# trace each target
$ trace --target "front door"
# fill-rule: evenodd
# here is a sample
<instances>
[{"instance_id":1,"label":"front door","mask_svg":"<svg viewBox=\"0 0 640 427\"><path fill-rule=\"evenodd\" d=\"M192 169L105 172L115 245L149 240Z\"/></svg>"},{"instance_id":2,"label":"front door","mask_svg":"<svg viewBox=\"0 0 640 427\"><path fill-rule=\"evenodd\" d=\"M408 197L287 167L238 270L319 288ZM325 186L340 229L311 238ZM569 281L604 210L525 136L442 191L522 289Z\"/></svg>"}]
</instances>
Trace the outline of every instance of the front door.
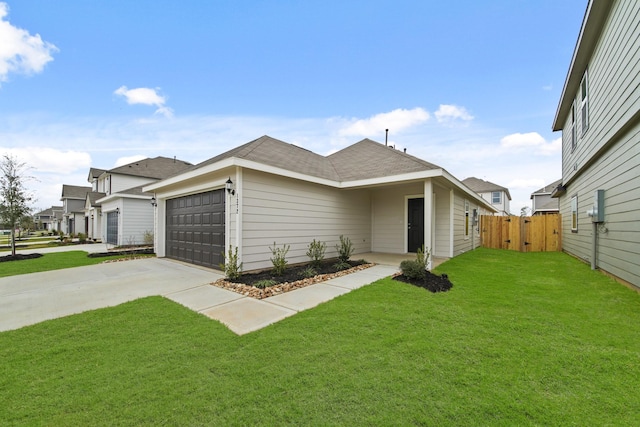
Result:
<instances>
[{"instance_id":1,"label":"front door","mask_svg":"<svg viewBox=\"0 0 640 427\"><path fill-rule=\"evenodd\" d=\"M417 252L424 244L424 198L414 198L412 199L408 199L408 217L407 221L408 229L408 252Z\"/></svg>"}]
</instances>

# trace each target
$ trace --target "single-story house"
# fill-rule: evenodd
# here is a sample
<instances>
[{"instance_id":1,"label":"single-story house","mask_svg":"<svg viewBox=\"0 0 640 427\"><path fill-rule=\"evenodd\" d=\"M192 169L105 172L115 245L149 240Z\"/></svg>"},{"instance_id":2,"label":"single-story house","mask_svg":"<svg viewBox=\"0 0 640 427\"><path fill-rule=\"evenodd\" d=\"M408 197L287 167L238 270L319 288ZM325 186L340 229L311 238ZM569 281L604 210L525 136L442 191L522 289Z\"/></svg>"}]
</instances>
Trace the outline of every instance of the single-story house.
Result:
<instances>
[{"instance_id":1,"label":"single-story house","mask_svg":"<svg viewBox=\"0 0 640 427\"><path fill-rule=\"evenodd\" d=\"M264 136L194 166L175 176L144 186L144 192L154 192L157 203L155 219L155 248L157 255L217 269L229 248L236 248L245 271L270 268L271 246L291 245L287 261L294 263L307 261L307 246L315 239L327 243L327 257L336 256L335 246L342 234L350 239L355 249L354 254L374 252L403 254L414 252L424 245L436 257L451 257L480 246L480 236L473 229L479 207L496 212L490 204L441 167L374 141L366 139L328 156L320 155L300 147Z\"/></svg>"}]
</instances>

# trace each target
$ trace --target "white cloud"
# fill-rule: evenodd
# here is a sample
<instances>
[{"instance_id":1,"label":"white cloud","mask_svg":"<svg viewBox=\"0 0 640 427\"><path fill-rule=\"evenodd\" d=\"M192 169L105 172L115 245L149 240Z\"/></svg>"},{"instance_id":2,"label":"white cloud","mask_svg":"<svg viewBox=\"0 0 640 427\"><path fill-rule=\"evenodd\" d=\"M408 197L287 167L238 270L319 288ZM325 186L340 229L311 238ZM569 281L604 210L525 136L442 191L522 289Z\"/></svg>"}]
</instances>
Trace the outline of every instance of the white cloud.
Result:
<instances>
[{"instance_id":1,"label":"white cloud","mask_svg":"<svg viewBox=\"0 0 640 427\"><path fill-rule=\"evenodd\" d=\"M139 104L156 106L157 108L154 114L160 114L166 117L173 117L173 110L165 105L166 101L166 98L158 93L159 88L154 89L148 88L141 88L129 89L123 85L114 92L115 95L123 96L129 105Z\"/></svg>"},{"instance_id":2,"label":"white cloud","mask_svg":"<svg viewBox=\"0 0 640 427\"><path fill-rule=\"evenodd\" d=\"M410 110L404 109L397 109L387 113L381 113L366 119L361 119L353 121L340 130L339 134L343 136L361 136L384 135L386 128L391 132L398 133L406 129L423 123L429 120L430 116L428 112L421 108L415 108Z\"/></svg>"},{"instance_id":3,"label":"white cloud","mask_svg":"<svg viewBox=\"0 0 640 427\"><path fill-rule=\"evenodd\" d=\"M28 31L15 27L5 20L8 15L9 8L6 3L0 2L0 82L7 81L9 73L28 74L41 72L46 64L53 60L52 53L59 51L56 46L48 42L43 41L39 34L34 35L30 35Z\"/></svg>"},{"instance_id":4,"label":"white cloud","mask_svg":"<svg viewBox=\"0 0 640 427\"><path fill-rule=\"evenodd\" d=\"M457 120L468 121L472 120L474 117L463 107L458 106L454 105L445 104L441 104L438 109L434 114L436 118L439 123L451 123Z\"/></svg>"},{"instance_id":5,"label":"white cloud","mask_svg":"<svg viewBox=\"0 0 640 427\"><path fill-rule=\"evenodd\" d=\"M532 154L551 155L560 152L562 147L562 140L560 138L547 142L541 135L536 132L532 132L528 133L516 133L508 135L502 138L500 142L502 148L515 151L522 150L529 150Z\"/></svg>"},{"instance_id":6,"label":"white cloud","mask_svg":"<svg viewBox=\"0 0 640 427\"><path fill-rule=\"evenodd\" d=\"M114 167L117 167L125 165L141 160L145 159L149 156L139 155L135 155L131 156L121 157L116 160Z\"/></svg>"},{"instance_id":7,"label":"white cloud","mask_svg":"<svg viewBox=\"0 0 640 427\"><path fill-rule=\"evenodd\" d=\"M88 173L88 169L91 165L91 157L89 153L85 152L70 150L62 150L46 147L39 147L35 146L29 147L25 147L15 148L4 148L0 147L0 152L9 153L13 155L35 172L42 173L50 173L54 172L62 175L75 173L80 170Z\"/></svg>"}]
</instances>

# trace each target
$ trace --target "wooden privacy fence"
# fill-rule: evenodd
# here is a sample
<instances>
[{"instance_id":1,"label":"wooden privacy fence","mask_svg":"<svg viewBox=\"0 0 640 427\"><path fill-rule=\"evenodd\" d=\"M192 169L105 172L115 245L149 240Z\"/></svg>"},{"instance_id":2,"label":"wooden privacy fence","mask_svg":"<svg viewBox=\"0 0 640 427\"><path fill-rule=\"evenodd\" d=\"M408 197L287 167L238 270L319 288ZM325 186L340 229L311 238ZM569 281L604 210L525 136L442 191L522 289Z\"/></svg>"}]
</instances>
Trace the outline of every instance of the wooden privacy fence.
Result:
<instances>
[{"instance_id":1,"label":"wooden privacy fence","mask_svg":"<svg viewBox=\"0 0 640 427\"><path fill-rule=\"evenodd\" d=\"M557 251L561 251L561 214L548 214L539 216L528 217L506 216L481 216L482 246L488 248L513 250L523 252Z\"/></svg>"}]
</instances>

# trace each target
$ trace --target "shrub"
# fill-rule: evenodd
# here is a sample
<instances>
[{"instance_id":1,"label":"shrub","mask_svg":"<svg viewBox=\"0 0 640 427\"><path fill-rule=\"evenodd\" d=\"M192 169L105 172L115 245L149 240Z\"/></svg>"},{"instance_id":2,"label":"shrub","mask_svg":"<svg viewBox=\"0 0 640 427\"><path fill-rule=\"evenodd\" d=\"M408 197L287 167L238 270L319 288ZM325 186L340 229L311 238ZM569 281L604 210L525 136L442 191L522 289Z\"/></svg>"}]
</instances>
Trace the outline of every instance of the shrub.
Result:
<instances>
[{"instance_id":1,"label":"shrub","mask_svg":"<svg viewBox=\"0 0 640 427\"><path fill-rule=\"evenodd\" d=\"M352 243L349 238L342 235L339 236L340 241L340 245L336 245L336 249L338 252L338 258L342 263L346 263L349 261L350 257L353 253L354 249Z\"/></svg>"},{"instance_id":2,"label":"shrub","mask_svg":"<svg viewBox=\"0 0 640 427\"><path fill-rule=\"evenodd\" d=\"M264 279L258 281L253 284L253 286L257 288L262 289L276 285L278 282L274 280L270 279Z\"/></svg>"},{"instance_id":3,"label":"shrub","mask_svg":"<svg viewBox=\"0 0 640 427\"><path fill-rule=\"evenodd\" d=\"M143 241L145 245L153 245L154 243L154 234L152 231L146 230L143 233Z\"/></svg>"},{"instance_id":4,"label":"shrub","mask_svg":"<svg viewBox=\"0 0 640 427\"><path fill-rule=\"evenodd\" d=\"M84 233L78 233L77 237L78 237L80 243L86 243L87 237Z\"/></svg>"},{"instance_id":5,"label":"shrub","mask_svg":"<svg viewBox=\"0 0 640 427\"><path fill-rule=\"evenodd\" d=\"M345 270L351 268L351 265L347 262L345 262L341 260L340 260L335 264L334 263L333 267L336 271L340 271Z\"/></svg>"},{"instance_id":6,"label":"shrub","mask_svg":"<svg viewBox=\"0 0 640 427\"><path fill-rule=\"evenodd\" d=\"M308 245L308 250L306 254L311 260L311 265L317 268L321 265L324 258L326 247L326 243L319 241L314 240Z\"/></svg>"},{"instance_id":7,"label":"shrub","mask_svg":"<svg viewBox=\"0 0 640 427\"><path fill-rule=\"evenodd\" d=\"M417 250L416 256L416 260L426 271L426 266L430 256L430 251L428 248L425 252L424 248L424 244Z\"/></svg>"},{"instance_id":8,"label":"shrub","mask_svg":"<svg viewBox=\"0 0 640 427\"><path fill-rule=\"evenodd\" d=\"M310 278L315 276L318 274L316 270L313 267L309 266L310 267L306 267L303 271L300 272L300 277L305 278Z\"/></svg>"},{"instance_id":9,"label":"shrub","mask_svg":"<svg viewBox=\"0 0 640 427\"><path fill-rule=\"evenodd\" d=\"M403 275L409 279L414 280L424 280L426 277L426 271L424 267L421 263L416 260L405 260L401 262L400 267Z\"/></svg>"},{"instance_id":10,"label":"shrub","mask_svg":"<svg viewBox=\"0 0 640 427\"><path fill-rule=\"evenodd\" d=\"M226 254L222 254L225 260L224 263L220 263L220 267L225 273L226 278L232 280L236 280L240 277L242 270L242 263L238 264L238 248L236 247L234 252L230 244L227 256Z\"/></svg>"},{"instance_id":11,"label":"shrub","mask_svg":"<svg viewBox=\"0 0 640 427\"><path fill-rule=\"evenodd\" d=\"M286 256L290 248L290 245L285 245L281 248L276 248L276 242L274 242L273 248L269 247L273 255L271 259L273 266L272 272L273 270L274 275L279 276L283 275L287 267L287 263Z\"/></svg>"}]
</instances>

